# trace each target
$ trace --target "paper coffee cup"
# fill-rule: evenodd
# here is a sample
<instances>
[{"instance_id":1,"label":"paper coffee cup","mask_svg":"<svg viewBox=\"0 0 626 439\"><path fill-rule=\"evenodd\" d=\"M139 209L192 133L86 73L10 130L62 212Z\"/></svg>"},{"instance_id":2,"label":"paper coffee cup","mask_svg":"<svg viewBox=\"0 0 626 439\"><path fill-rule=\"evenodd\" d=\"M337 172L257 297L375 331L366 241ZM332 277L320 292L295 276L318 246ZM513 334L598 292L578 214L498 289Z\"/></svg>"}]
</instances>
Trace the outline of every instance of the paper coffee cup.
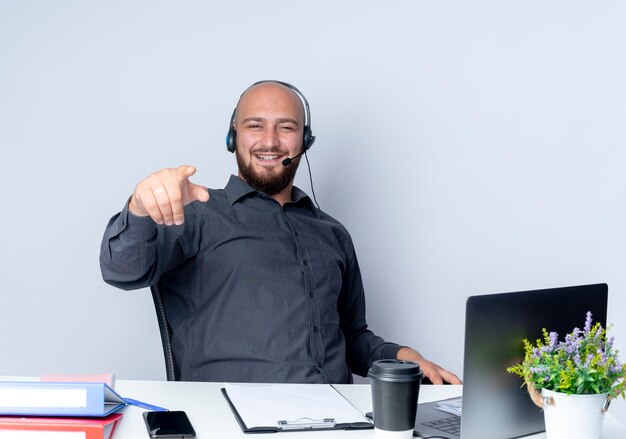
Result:
<instances>
[{"instance_id":1,"label":"paper coffee cup","mask_svg":"<svg viewBox=\"0 0 626 439\"><path fill-rule=\"evenodd\" d=\"M384 439L403 439L412 437L415 421L420 384L423 374L418 364L412 362L397 360L381 360L374 362L368 373L371 384L374 424L376 437Z\"/></svg>"}]
</instances>

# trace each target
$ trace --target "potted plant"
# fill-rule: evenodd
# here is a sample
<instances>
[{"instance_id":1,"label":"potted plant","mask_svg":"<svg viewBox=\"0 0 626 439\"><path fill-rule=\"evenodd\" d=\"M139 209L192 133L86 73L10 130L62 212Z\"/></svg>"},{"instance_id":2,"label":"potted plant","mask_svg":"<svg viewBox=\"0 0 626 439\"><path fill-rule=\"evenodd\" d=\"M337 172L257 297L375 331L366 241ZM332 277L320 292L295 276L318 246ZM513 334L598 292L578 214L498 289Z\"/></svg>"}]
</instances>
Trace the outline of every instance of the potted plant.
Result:
<instances>
[{"instance_id":1,"label":"potted plant","mask_svg":"<svg viewBox=\"0 0 626 439\"><path fill-rule=\"evenodd\" d=\"M614 347L614 337L607 338L607 333L600 323L592 324L592 314L588 311L583 331L576 327L559 342L557 333L543 329L543 340L538 339L535 346L526 339L523 340L525 356L522 362L506 369L522 377L535 404L544 408L547 439L573 438L590 439L599 438L603 417L612 399L626 394L626 366L619 361L618 352Z\"/></svg>"}]
</instances>

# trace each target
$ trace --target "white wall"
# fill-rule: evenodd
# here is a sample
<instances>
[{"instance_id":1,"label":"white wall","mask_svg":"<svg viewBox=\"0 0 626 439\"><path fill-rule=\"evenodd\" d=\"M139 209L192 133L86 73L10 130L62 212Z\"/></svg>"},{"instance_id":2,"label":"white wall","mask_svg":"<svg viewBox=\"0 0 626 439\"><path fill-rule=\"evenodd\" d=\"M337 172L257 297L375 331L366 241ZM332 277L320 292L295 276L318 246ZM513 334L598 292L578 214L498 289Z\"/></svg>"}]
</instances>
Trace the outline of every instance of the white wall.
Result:
<instances>
[{"instance_id":1,"label":"white wall","mask_svg":"<svg viewBox=\"0 0 626 439\"><path fill-rule=\"evenodd\" d=\"M474 294L600 282L610 285L609 317L620 348L626 353L626 233L626 181L623 176L626 160L626 3L619 1L320 1L307 3L287 1L115 1L111 2L0 0L0 142L2 153L0 228L3 232L0 261L3 284L0 311L0 374L115 371L119 378L163 379L163 359L149 292L123 293L101 282L98 264L99 241L108 217L119 210L139 179L162 167L190 163L200 168L196 182L220 188L237 168L223 144L229 116L240 92L257 79L276 78L295 83L309 99L317 142L309 154L319 203L352 231L366 283L370 326L386 338L414 346L451 369L461 373L465 298ZM307 173L300 172L299 185L309 191ZM622 400L611 409L626 414Z\"/></svg>"}]
</instances>

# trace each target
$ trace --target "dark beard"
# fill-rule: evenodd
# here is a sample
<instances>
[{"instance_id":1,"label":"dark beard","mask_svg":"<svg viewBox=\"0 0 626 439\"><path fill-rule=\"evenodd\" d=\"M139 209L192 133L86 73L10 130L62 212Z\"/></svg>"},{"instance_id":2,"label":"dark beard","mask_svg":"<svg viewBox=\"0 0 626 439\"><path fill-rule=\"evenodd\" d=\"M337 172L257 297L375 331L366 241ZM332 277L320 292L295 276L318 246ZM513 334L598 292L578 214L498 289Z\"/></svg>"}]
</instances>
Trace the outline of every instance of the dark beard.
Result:
<instances>
[{"instance_id":1,"label":"dark beard","mask_svg":"<svg viewBox=\"0 0 626 439\"><path fill-rule=\"evenodd\" d=\"M247 183L256 190L264 193L267 195L272 196L280 192L292 182L295 176L299 163L299 158L293 161L291 165L285 167L276 174L274 173L262 175L256 172L253 167L252 160L247 167L241 158L238 148L235 153L240 174Z\"/></svg>"}]
</instances>

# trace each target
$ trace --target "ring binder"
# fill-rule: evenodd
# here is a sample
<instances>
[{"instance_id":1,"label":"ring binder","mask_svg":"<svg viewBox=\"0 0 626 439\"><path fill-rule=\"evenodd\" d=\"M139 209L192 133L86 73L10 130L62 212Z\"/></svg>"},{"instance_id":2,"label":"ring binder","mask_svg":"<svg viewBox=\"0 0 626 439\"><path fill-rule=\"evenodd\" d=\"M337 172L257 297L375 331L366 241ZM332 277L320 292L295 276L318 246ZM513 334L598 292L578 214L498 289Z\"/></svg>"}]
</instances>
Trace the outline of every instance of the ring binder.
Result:
<instances>
[{"instance_id":1,"label":"ring binder","mask_svg":"<svg viewBox=\"0 0 626 439\"><path fill-rule=\"evenodd\" d=\"M282 430L292 430L315 429L331 429L335 428L335 418L315 419L304 417L292 421L288 421L284 420L278 421L278 427Z\"/></svg>"}]
</instances>

